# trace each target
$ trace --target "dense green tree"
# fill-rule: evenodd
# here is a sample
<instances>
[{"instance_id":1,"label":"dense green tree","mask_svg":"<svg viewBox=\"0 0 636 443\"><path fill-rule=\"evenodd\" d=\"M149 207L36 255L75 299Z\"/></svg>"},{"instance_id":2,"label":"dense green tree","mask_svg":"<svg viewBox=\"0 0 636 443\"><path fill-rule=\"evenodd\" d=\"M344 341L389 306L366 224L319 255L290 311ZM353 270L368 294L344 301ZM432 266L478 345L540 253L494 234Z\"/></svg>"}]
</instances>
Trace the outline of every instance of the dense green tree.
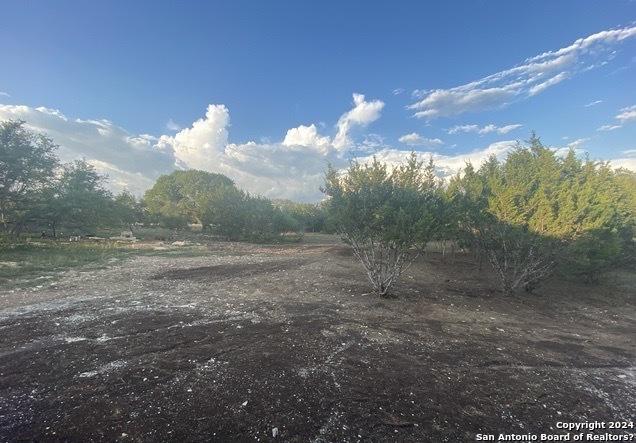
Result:
<instances>
[{"instance_id":1,"label":"dense green tree","mask_svg":"<svg viewBox=\"0 0 636 443\"><path fill-rule=\"evenodd\" d=\"M76 234L90 232L99 227L109 227L119 224L115 203L110 192L106 190L105 185L106 177L97 173L93 166L83 160L79 160L72 163L64 165L61 175L53 190L53 196L48 205L45 216L49 226L55 232L62 228Z\"/></svg>"},{"instance_id":2,"label":"dense green tree","mask_svg":"<svg viewBox=\"0 0 636 443\"><path fill-rule=\"evenodd\" d=\"M51 185L55 178L55 170L58 164L58 160L55 154L57 147L52 140L41 134L29 130L24 121L5 121L0 123L0 224L5 231L11 229L16 235L22 230L33 207L41 205L44 195L43 190Z\"/></svg>"},{"instance_id":3,"label":"dense green tree","mask_svg":"<svg viewBox=\"0 0 636 443\"><path fill-rule=\"evenodd\" d=\"M240 240L244 233L246 228L245 205L244 203L247 197L245 193L235 187L224 187L223 192L212 194L203 202L203 219L213 232L230 240Z\"/></svg>"},{"instance_id":4,"label":"dense green tree","mask_svg":"<svg viewBox=\"0 0 636 443\"><path fill-rule=\"evenodd\" d=\"M125 190L114 197L114 205L115 217L123 226L127 226L133 232L135 223L142 223L145 219L145 208L141 200L137 199L133 194L126 190Z\"/></svg>"},{"instance_id":5,"label":"dense green tree","mask_svg":"<svg viewBox=\"0 0 636 443\"><path fill-rule=\"evenodd\" d=\"M204 213L209 214L208 210L212 199L222 197L225 192L234 193L236 190L234 184L230 179L223 175L196 170L188 170L186 171L176 171L168 175L161 176L150 190L145 193L144 200L149 212L171 227L184 226L188 223L201 223L206 230L210 220L204 219Z\"/></svg>"},{"instance_id":6,"label":"dense green tree","mask_svg":"<svg viewBox=\"0 0 636 443\"><path fill-rule=\"evenodd\" d=\"M614 264L624 251L633 249L634 208L631 173L613 170L606 164L577 158L573 150L563 158L558 157L555 151L544 146L534 134L526 145L518 145L502 163L491 157L476 173L472 165L467 165L462 174L452 178L447 191L453 204L459 226L459 238L473 249L485 254L497 272L504 291L510 293L521 287L531 289L557 265L565 272L593 281L604 270Z\"/></svg>"},{"instance_id":7,"label":"dense green tree","mask_svg":"<svg viewBox=\"0 0 636 443\"><path fill-rule=\"evenodd\" d=\"M319 232L324 230L324 226L326 214L324 208L319 204L299 203L288 200L273 200L272 203L284 213L296 220L296 230L315 232Z\"/></svg>"}]
</instances>

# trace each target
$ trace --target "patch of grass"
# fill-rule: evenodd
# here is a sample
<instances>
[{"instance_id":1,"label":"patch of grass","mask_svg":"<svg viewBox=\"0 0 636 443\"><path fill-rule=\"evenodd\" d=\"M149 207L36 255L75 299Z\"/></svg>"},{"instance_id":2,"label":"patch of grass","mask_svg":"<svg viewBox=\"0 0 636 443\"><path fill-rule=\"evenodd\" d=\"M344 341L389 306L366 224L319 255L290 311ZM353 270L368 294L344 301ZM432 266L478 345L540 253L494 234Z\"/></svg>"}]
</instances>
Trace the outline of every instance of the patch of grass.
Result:
<instances>
[{"instance_id":1,"label":"patch of grass","mask_svg":"<svg viewBox=\"0 0 636 443\"><path fill-rule=\"evenodd\" d=\"M160 250L153 244L120 243L107 241L99 242L65 242L49 240L32 241L15 243L3 242L0 246L0 287L23 286L29 286L37 281L36 279L49 276L55 273L73 268L82 268L95 269L139 255L181 257L194 257L206 255L210 253L206 247L198 245L191 245L176 247L164 246Z\"/></svg>"},{"instance_id":2,"label":"patch of grass","mask_svg":"<svg viewBox=\"0 0 636 443\"><path fill-rule=\"evenodd\" d=\"M0 285L4 286L14 284L23 283L34 278L44 276L50 273L71 268L102 264L112 260L124 259L137 252L133 249L110 242L100 243L70 243L50 241L37 241L4 245L0 251Z\"/></svg>"}]
</instances>

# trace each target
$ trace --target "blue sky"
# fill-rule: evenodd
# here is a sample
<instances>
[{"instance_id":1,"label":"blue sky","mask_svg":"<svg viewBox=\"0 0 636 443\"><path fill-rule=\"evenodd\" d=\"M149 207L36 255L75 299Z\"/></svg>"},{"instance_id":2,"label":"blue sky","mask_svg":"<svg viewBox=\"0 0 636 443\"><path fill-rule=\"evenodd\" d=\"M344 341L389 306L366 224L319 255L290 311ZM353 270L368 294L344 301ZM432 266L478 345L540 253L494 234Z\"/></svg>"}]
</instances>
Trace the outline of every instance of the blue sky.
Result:
<instances>
[{"instance_id":1,"label":"blue sky","mask_svg":"<svg viewBox=\"0 0 636 443\"><path fill-rule=\"evenodd\" d=\"M636 167L636 37L636 1L618 0L610 2L587 1L531 2L487 1L441 2L311 2L289 1L263 2L141 2L27 1L4 4L0 29L0 119L23 118L35 129L47 132L61 145L61 155L66 159L84 156L111 176L114 189L126 187L140 194L158 175L176 168L194 167L227 174L249 190L270 196L314 200L320 197L317 186L326 161L344 165L347 158L374 154L390 162L411 149L436 155L444 174L467 159L478 161L487 153L503 155L513 140L526 139L533 128L548 145L561 149L569 144L598 158L615 160L617 165Z\"/></svg>"}]
</instances>

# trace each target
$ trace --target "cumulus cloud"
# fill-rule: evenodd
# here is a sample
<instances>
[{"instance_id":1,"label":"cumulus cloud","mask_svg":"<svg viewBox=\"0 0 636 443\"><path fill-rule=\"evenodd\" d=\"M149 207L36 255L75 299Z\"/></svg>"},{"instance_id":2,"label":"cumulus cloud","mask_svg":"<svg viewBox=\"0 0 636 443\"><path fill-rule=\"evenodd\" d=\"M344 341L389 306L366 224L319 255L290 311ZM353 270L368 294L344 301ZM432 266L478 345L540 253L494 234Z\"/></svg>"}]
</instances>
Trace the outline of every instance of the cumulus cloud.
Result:
<instances>
[{"instance_id":1,"label":"cumulus cloud","mask_svg":"<svg viewBox=\"0 0 636 443\"><path fill-rule=\"evenodd\" d=\"M0 105L0 120L24 120L31 129L48 134L60 147L59 154L61 159L65 161L84 157L92 162L100 172L108 173L112 180L111 186L116 190L126 187L133 192L140 193L155 179L160 175L175 170L175 158L171 147L161 145L158 138L147 134L137 135L131 134L122 128L105 119L93 120L71 119L58 110L44 107L35 108L17 105Z\"/></svg>"},{"instance_id":2,"label":"cumulus cloud","mask_svg":"<svg viewBox=\"0 0 636 443\"><path fill-rule=\"evenodd\" d=\"M292 128L288 130L282 143L284 146L291 147L298 146L296 147L315 149L323 153L327 153L331 146L331 141L329 137L320 135L315 125L313 124L307 126L301 125L295 128Z\"/></svg>"},{"instance_id":3,"label":"cumulus cloud","mask_svg":"<svg viewBox=\"0 0 636 443\"><path fill-rule=\"evenodd\" d=\"M239 186L251 192L272 197L314 201L322 197L319 190L328 161L337 167L345 166L351 153L381 148L377 138L366 137L362 143L355 144L352 132L357 128L365 127L380 117L384 103L378 100L368 101L360 94L354 94L352 108L341 116L337 123L335 136L321 135L315 124L303 125L289 129L281 142L262 142L232 143L229 136L230 112L224 105L209 105L203 117L172 135L153 136L146 134L132 134L107 120L93 120L71 119L58 110L40 107L0 105L0 120L25 120L31 129L45 133L60 145L59 153L62 160L67 161L83 157L110 178L110 187L116 191L126 188L139 195L151 186L158 176L180 169L192 168L225 174L237 182Z\"/></svg>"},{"instance_id":4,"label":"cumulus cloud","mask_svg":"<svg viewBox=\"0 0 636 443\"><path fill-rule=\"evenodd\" d=\"M419 100L409 106L416 117L430 119L446 116L450 116L504 106L512 102L525 99L538 94L555 85L579 73L602 65L613 56L612 47L629 38L636 36L636 26L603 31L577 40L569 46L553 51L546 52L527 59L519 65L466 84L447 89L437 89L430 91L417 91L412 95Z\"/></svg>"},{"instance_id":5,"label":"cumulus cloud","mask_svg":"<svg viewBox=\"0 0 636 443\"><path fill-rule=\"evenodd\" d=\"M321 197L319 190L328 161L337 167L347 163L347 154L356 149L351 132L357 127L365 127L380 117L384 103L378 100L367 101L363 94L353 94L353 108L343 114L339 119L336 126L337 132L333 138L320 134L315 124L298 126L287 131L281 143L259 143L252 141L245 143L230 143L228 131L230 121L229 110L224 105L209 105L205 116L193 123L191 127L179 131L174 137L162 136L160 141L172 147L178 164L183 167L201 169L226 174L247 190L270 197L287 198L302 200L315 200Z\"/></svg>"},{"instance_id":6,"label":"cumulus cloud","mask_svg":"<svg viewBox=\"0 0 636 443\"><path fill-rule=\"evenodd\" d=\"M610 165L614 168L623 168L631 170L636 172L636 157L626 157L624 158L619 158L610 160Z\"/></svg>"},{"instance_id":7,"label":"cumulus cloud","mask_svg":"<svg viewBox=\"0 0 636 443\"><path fill-rule=\"evenodd\" d=\"M438 176L445 178L455 174L463 169L468 162L472 163L475 167L479 167L483 162L493 155L501 160L517 145L517 141L507 140L493 143L483 148L474 150L469 152L455 155L448 155L442 154L432 151L416 153L419 159L425 161L432 157L436 166ZM386 163L390 166L395 166L403 162L410 152L402 150L388 148L377 152L372 156L361 157L359 161L364 162L368 162L374 157Z\"/></svg>"},{"instance_id":8,"label":"cumulus cloud","mask_svg":"<svg viewBox=\"0 0 636 443\"><path fill-rule=\"evenodd\" d=\"M204 115L190 125L170 135L133 134L106 119L85 119L69 118L58 110L43 107L35 108L26 106L0 105L0 120L17 119L25 120L30 128L46 133L60 145L60 157L65 161L84 157L101 172L109 175L111 188L116 191L126 188L137 194L141 194L152 185L158 176L180 169L194 168L224 174L231 178L242 188L254 193L273 198L288 198L300 201L318 201L322 196L318 188L323 184L325 168L328 162L337 168L345 168L350 158L359 158L366 161L374 154L383 161L398 163L408 154L409 150L401 150L387 145L382 137L376 134L355 135L356 128L364 128L380 117L384 104L378 100L367 100L361 94L354 94L352 107L341 115L331 134L323 134L326 125L307 124L291 128L281 135L280 141L263 140L240 143L231 141L230 126L230 111L223 105L209 105ZM501 141L464 154L446 155L434 152L434 148L442 144L442 140L426 138L416 132L402 136L400 141L408 145L428 146L431 151L417 153L424 159L432 155L438 166L440 176L450 175L461 169L468 160L477 166L491 154L501 158L517 143L513 141ZM515 125L501 126L490 125L474 127L466 132L506 134ZM624 167L633 160L615 159ZM629 154L623 154L624 159L633 159ZM629 112L625 107L620 113Z\"/></svg>"},{"instance_id":9,"label":"cumulus cloud","mask_svg":"<svg viewBox=\"0 0 636 443\"><path fill-rule=\"evenodd\" d=\"M364 95L360 94L353 94L354 108L342 115L338 121L337 125L338 131L333 141L333 146L342 151L350 147L352 143L350 136L350 132L354 126L364 127L378 119L385 104L381 100L366 101Z\"/></svg>"},{"instance_id":10,"label":"cumulus cloud","mask_svg":"<svg viewBox=\"0 0 636 443\"><path fill-rule=\"evenodd\" d=\"M482 127L478 125L472 124L470 125L457 125L451 128L447 129L447 134L468 133L476 133L480 135L489 134L489 133L506 134L523 126L520 124L514 124L502 126L497 126L493 124L489 124Z\"/></svg>"},{"instance_id":11,"label":"cumulus cloud","mask_svg":"<svg viewBox=\"0 0 636 443\"><path fill-rule=\"evenodd\" d=\"M413 132L402 136L397 140L402 143L411 146L428 146L443 145L443 141L438 138L427 138L417 133Z\"/></svg>"}]
</instances>

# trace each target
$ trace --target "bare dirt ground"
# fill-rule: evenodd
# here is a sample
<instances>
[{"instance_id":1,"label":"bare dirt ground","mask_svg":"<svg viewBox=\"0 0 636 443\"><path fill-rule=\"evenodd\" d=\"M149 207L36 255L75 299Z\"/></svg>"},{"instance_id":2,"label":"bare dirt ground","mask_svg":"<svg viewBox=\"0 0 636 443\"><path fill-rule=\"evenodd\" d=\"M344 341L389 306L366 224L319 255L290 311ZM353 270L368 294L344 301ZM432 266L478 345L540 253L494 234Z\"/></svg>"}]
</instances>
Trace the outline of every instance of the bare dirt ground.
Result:
<instances>
[{"instance_id":1,"label":"bare dirt ground","mask_svg":"<svg viewBox=\"0 0 636 443\"><path fill-rule=\"evenodd\" d=\"M275 246L222 243L209 245L209 255L201 257L142 256L99 270L69 270L50 283L27 289L0 290L0 441L310 441L314 442L367 441L474 441L476 433L504 433L555 432L556 422L631 420L636 409L636 316L633 274L616 273L609 284L599 287L551 282L532 296L507 298L498 293L488 273L478 271L466 256L445 264L435 253L418 262L406 274L394 300L370 295L363 271L343 246L334 243Z\"/></svg>"}]
</instances>

